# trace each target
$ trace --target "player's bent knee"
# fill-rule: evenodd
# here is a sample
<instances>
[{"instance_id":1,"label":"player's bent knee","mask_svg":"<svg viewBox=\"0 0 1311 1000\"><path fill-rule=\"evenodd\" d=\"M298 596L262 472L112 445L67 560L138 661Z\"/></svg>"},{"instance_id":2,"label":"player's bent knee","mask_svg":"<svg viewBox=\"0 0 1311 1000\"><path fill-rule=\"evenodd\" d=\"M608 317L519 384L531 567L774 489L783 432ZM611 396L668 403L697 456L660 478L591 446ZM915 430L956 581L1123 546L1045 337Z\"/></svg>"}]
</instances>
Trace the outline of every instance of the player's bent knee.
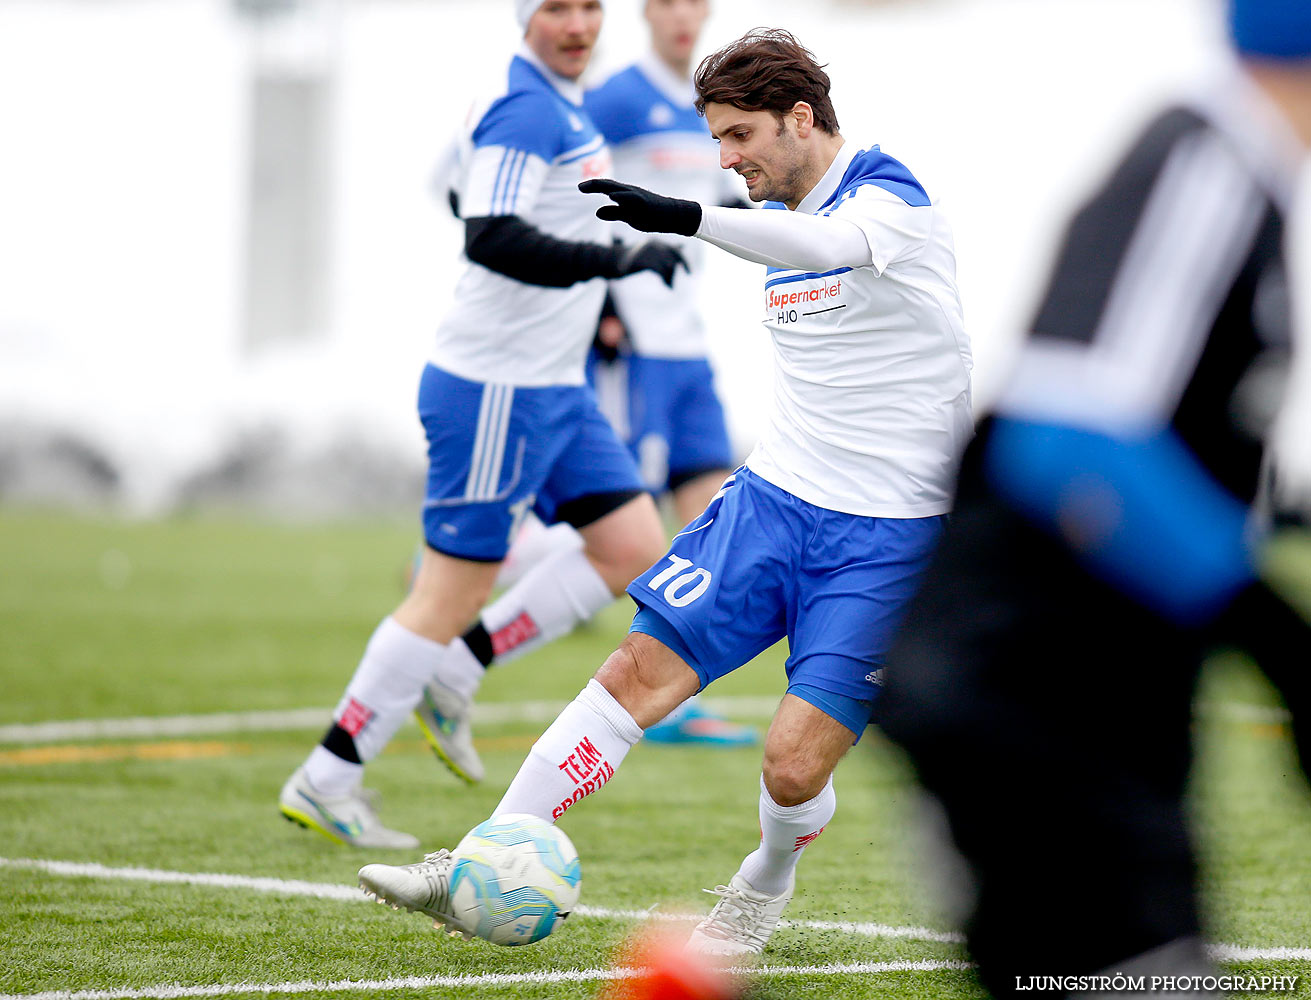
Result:
<instances>
[{"instance_id":1,"label":"player's bent knee","mask_svg":"<svg viewBox=\"0 0 1311 1000\"><path fill-rule=\"evenodd\" d=\"M831 772L825 769L814 767L810 762L794 756L767 753L762 770L766 788L776 804L784 807L798 805L811 800L822 792Z\"/></svg>"},{"instance_id":2,"label":"player's bent knee","mask_svg":"<svg viewBox=\"0 0 1311 1000\"><path fill-rule=\"evenodd\" d=\"M597 671L595 678L633 718L644 729L663 718L675 707L696 692L699 682L694 672L666 646L649 636L639 633L630 633Z\"/></svg>"},{"instance_id":3,"label":"player's bent knee","mask_svg":"<svg viewBox=\"0 0 1311 1000\"><path fill-rule=\"evenodd\" d=\"M649 669L645 669L644 656L639 643L634 641L630 633L608 657L596 674L596 679L622 703L620 692L632 691L649 694L660 690L664 685Z\"/></svg>"},{"instance_id":4,"label":"player's bent knee","mask_svg":"<svg viewBox=\"0 0 1311 1000\"><path fill-rule=\"evenodd\" d=\"M621 644L608 656L594 676L611 694L618 698L621 691L636 684L637 663L627 637Z\"/></svg>"},{"instance_id":5,"label":"player's bent knee","mask_svg":"<svg viewBox=\"0 0 1311 1000\"><path fill-rule=\"evenodd\" d=\"M595 675L595 679L636 719L644 704L649 701L653 693L650 686L642 678L639 660L629 639L625 638L621 645L609 655Z\"/></svg>"}]
</instances>

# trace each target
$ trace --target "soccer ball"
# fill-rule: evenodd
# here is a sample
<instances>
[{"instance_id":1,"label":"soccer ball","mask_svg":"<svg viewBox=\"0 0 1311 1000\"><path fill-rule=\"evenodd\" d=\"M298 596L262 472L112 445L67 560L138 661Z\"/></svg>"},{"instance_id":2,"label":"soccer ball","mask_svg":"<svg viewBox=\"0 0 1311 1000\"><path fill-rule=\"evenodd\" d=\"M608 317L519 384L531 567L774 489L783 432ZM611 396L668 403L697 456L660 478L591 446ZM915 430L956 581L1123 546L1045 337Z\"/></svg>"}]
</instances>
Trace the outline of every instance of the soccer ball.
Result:
<instances>
[{"instance_id":1,"label":"soccer ball","mask_svg":"<svg viewBox=\"0 0 1311 1000\"><path fill-rule=\"evenodd\" d=\"M450 875L450 899L454 916L473 934L496 945L512 946L530 944L550 935L574 908L580 895L581 867L576 850L561 829L533 815L504 813L479 824L462 839L451 855L456 859Z\"/></svg>"}]
</instances>

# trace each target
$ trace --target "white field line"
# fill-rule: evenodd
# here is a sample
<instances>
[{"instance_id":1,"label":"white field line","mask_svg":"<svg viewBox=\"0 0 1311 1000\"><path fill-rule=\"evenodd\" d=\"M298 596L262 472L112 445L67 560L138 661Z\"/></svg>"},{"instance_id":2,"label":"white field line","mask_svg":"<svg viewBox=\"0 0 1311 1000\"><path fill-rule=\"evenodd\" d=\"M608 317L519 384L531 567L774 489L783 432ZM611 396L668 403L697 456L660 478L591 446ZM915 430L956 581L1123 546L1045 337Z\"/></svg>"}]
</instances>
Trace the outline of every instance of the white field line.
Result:
<instances>
[{"instance_id":1,"label":"white field line","mask_svg":"<svg viewBox=\"0 0 1311 1000\"><path fill-rule=\"evenodd\" d=\"M166 737L189 737L265 731L284 731L324 728L331 718L331 707L166 716L70 720L0 726L0 743L27 744L108 739L132 739ZM551 722L567 704L562 701L525 701L474 704L474 721L489 724L509 722ZM703 703L709 710L728 715L763 719L771 717L779 702L778 696L727 696L703 699Z\"/></svg>"},{"instance_id":2,"label":"white field line","mask_svg":"<svg viewBox=\"0 0 1311 1000\"><path fill-rule=\"evenodd\" d=\"M355 886L214 873L192 873L131 867L113 868L95 863L0 857L0 867L34 869L57 875L192 885L229 889L244 889L281 895L332 899L350 902L371 903L371 899ZM958 944L964 939L958 934L919 927L904 927L865 922L837 922L810 920L782 920L778 926L841 932L868 937L901 939ZM574 916L590 919L639 920L647 919L692 921L701 919L702 914L663 914L647 910L625 910L579 905L573 912Z\"/></svg>"},{"instance_id":3,"label":"white field line","mask_svg":"<svg viewBox=\"0 0 1311 1000\"><path fill-rule=\"evenodd\" d=\"M177 998L210 997L249 993L290 994L321 992L370 992L438 987L467 987L588 982L634 977L636 970L624 968L594 968L530 973L408 977L380 980L342 980L319 982L306 981L258 984L250 982L187 987L170 985L118 990L54 991L28 994L2 994L0 1000L173 1000ZM805 966L765 966L753 969L731 969L732 973L771 977L912 972L954 971L970 969L972 964L961 961L895 961Z\"/></svg>"},{"instance_id":4,"label":"white field line","mask_svg":"<svg viewBox=\"0 0 1311 1000\"><path fill-rule=\"evenodd\" d=\"M1210 945L1208 951L1216 961L1237 963L1247 961L1311 961L1311 948L1273 947L1257 948L1223 944Z\"/></svg>"},{"instance_id":5,"label":"white field line","mask_svg":"<svg viewBox=\"0 0 1311 1000\"><path fill-rule=\"evenodd\" d=\"M260 984L251 982L185 987L168 984L138 989L66 991L0 995L0 1000L169 1000L173 998L214 997L246 993L370 992L441 987L451 988L597 981L631 975L631 970L591 969L514 974L414 977L374 980L304 981ZM244 889L288 895L365 902L370 901L355 888L344 885L209 873L191 873L139 868L112 868L95 863L0 858L0 866L43 870L51 874ZM803 966L764 966L752 971L758 976L827 976L845 974L874 974L912 971L921 972L969 969L968 961L904 961ZM844 931L868 936L959 942L960 936L921 928L900 928L877 924L815 921L781 921L782 926ZM1215 945L1209 950L1219 961L1256 961L1311 960L1311 948L1249 948L1231 945ZM696 919L692 917L653 914L649 912L578 907L577 916L642 920L654 916L664 919Z\"/></svg>"},{"instance_id":6,"label":"white field line","mask_svg":"<svg viewBox=\"0 0 1311 1000\"><path fill-rule=\"evenodd\" d=\"M164 716L70 720L0 726L0 744L28 744L109 739L130 739L216 735L268 731L288 731L323 728L330 718L331 708L307 708L299 709ZM551 722L567 704L560 701L525 701L475 704L474 722L489 724L509 722ZM1195 707L1199 717L1254 724L1285 724L1292 718L1284 708L1236 703L1202 703ZM770 696L725 696L702 699L706 709L729 716L763 719L771 717L780 699Z\"/></svg>"},{"instance_id":7,"label":"white field line","mask_svg":"<svg viewBox=\"0 0 1311 1000\"><path fill-rule=\"evenodd\" d=\"M0 867L35 869L58 875L206 886L229 889L245 889L287 896L302 896L356 902L373 902L355 886L215 873L193 873L131 867L113 868L96 863L0 857ZM900 927L867 922L842 922L811 920L781 920L778 926L850 933L864 937L891 938L954 944L963 942L962 935L920 927ZM1214 960L1225 962L1262 961L1311 961L1311 947L1251 947L1228 944L1214 944L1207 947ZM648 910L626 910L580 906L573 911L575 916L594 919L643 920L699 920L701 916L693 914L663 914Z\"/></svg>"}]
</instances>

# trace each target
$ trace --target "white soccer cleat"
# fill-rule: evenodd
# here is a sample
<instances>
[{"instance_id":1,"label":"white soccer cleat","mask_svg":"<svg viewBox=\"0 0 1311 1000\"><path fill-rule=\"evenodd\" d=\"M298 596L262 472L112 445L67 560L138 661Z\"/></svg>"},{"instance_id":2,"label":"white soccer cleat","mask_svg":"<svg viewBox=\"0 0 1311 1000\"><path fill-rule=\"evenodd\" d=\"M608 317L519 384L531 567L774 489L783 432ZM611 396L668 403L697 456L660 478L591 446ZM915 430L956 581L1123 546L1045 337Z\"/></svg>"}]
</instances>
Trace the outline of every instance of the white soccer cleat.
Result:
<instances>
[{"instance_id":1,"label":"white soccer cleat","mask_svg":"<svg viewBox=\"0 0 1311 1000\"><path fill-rule=\"evenodd\" d=\"M415 716L431 748L453 773L468 783L478 783L485 777L485 769L474 747L471 727L472 699L434 681L425 686L421 700L415 711Z\"/></svg>"},{"instance_id":2,"label":"white soccer cleat","mask_svg":"<svg viewBox=\"0 0 1311 1000\"><path fill-rule=\"evenodd\" d=\"M384 827L376 812L376 794L359 787L344 796L327 796L310 785L303 766L295 771L283 786L279 798L279 809L287 819L320 833L339 844L366 848L413 849L418 847L418 840L409 834Z\"/></svg>"},{"instance_id":3,"label":"white soccer cleat","mask_svg":"<svg viewBox=\"0 0 1311 1000\"><path fill-rule=\"evenodd\" d=\"M793 895L795 881L790 879L787 889L777 896L756 891L737 873L727 886L721 885L712 890L703 891L721 896L708 916L697 925L686 945L688 951L707 956L744 957L759 955L772 935L783 911Z\"/></svg>"},{"instance_id":4,"label":"white soccer cleat","mask_svg":"<svg viewBox=\"0 0 1311 1000\"><path fill-rule=\"evenodd\" d=\"M451 908L450 879L455 860L448 850L442 849L426 856L422 862L401 866L370 864L359 869L358 875L360 888L380 904L390 904L393 909L403 909L409 912L421 912L433 919L434 927L445 926L453 937L471 938L472 934L454 915Z\"/></svg>"}]
</instances>

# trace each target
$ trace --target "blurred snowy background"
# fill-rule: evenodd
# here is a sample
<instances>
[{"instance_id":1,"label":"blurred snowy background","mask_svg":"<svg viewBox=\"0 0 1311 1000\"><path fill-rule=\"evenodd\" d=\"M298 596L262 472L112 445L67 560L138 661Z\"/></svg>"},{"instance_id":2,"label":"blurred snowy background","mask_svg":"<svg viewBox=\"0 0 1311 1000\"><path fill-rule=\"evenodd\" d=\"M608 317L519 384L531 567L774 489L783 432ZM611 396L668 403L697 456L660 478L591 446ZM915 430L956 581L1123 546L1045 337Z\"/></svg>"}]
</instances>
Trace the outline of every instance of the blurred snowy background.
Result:
<instances>
[{"instance_id":1,"label":"blurred snowy background","mask_svg":"<svg viewBox=\"0 0 1311 1000\"><path fill-rule=\"evenodd\" d=\"M417 509L424 447L414 411L418 375L457 272L462 231L429 185L435 158L463 117L475 82L499 71L518 40L510 0L0 0L0 503L50 502L143 515L222 506L297 516ZM985 403L1000 378L1064 216L1126 139L1164 98L1224 56L1217 0L718 0L701 43L705 53L757 24L790 28L829 66L842 132L862 146L875 142L909 165L955 220L960 284L976 355L976 398ZM736 446L745 455L764 418L770 375L769 346L756 314L759 267L714 253L704 304ZM607 0L607 20L589 81L630 61L646 46L640 0Z\"/></svg>"}]
</instances>

